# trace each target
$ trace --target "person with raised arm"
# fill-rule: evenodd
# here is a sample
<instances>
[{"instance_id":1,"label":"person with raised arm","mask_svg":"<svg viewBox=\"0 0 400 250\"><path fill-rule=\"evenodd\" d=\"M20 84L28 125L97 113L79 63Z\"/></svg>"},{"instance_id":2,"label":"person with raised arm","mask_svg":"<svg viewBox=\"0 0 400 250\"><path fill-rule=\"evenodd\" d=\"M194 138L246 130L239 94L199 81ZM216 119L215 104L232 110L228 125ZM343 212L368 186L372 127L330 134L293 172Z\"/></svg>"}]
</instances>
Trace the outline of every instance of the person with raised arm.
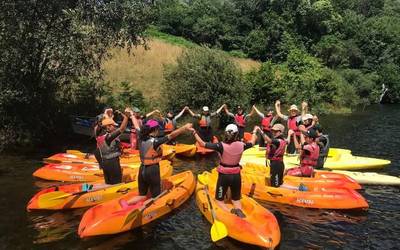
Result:
<instances>
[{"instance_id":1,"label":"person with raised arm","mask_svg":"<svg viewBox=\"0 0 400 250\"><path fill-rule=\"evenodd\" d=\"M227 115L233 118L235 123L238 127L239 133L239 139L242 140L244 136L245 129L247 120L253 113L254 112L252 108L252 112L251 110L250 114L245 114L242 107L239 104L237 107L237 112L238 113L234 114L230 112L229 111L226 104L224 106L224 110Z\"/></svg>"},{"instance_id":2,"label":"person with raised arm","mask_svg":"<svg viewBox=\"0 0 400 250\"><path fill-rule=\"evenodd\" d=\"M210 113L208 106L203 106L201 115L200 113L195 113L188 107L187 106L187 110L191 115L191 116L196 118L198 119L199 129L199 133L202 139L207 142L211 142L213 138L212 128L211 123L211 118L219 114L224 107L224 105L223 105L215 112Z\"/></svg>"},{"instance_id":3,"label":"person with raised arm","mask_svg":"<svg viewBox=\"0 0 400 250\"><path fill-rule=\"evenodd\" d=\"M220 162L217 168L218 176L216 187L215 198L219 206L229 213L229 209L224 202L225 195L229 187L231 193L231 198L234 208L230 212L242 218L246 217L242 210L240 199L241 199L241 167L239 164L242 155L245 150L250 148L255 144L256 138L256 130L253 130L253 133L251 141L247 143L240 141L238 135L238 127L234 124L230 124L225 128L224 141L216 143L205 142L197 132L192 128L191 130L197 142L203 147L217 151L220 157Z\"/></svg>"},{"instance_id":4,"label":"person with raised arm","mask_svg":"<svg viewBox=\"0 0 400 250\"><path fill-rule=\"evenodd\" d=\"M275 103L275 107L278 118L279 117L285 121L287 121L287 125L288 129L294 131L294 133L290 138L290 140L287 148L287 152L290 154L295 154L296 152L296 148L294 144L294 140L293 138L295 135L299 141L300 134L299 125L300 125L302 121L302 117L299 113L299 111L296 105L294 104L291 105L288 111L289 111L289 116L281 114L281 104L279 100L278 99Z\"/></svg>"},{"instance_id":5,"label":"person with raised arm","mask_svg":"<svg viewBox=\"0 0 400 250\"><path fill-rule=\"evenodd\" d=\"M127 200L121 199L120 203L123 208L136 203L142 200L146 199L146 194L150 191L152 199L156 197L161 193L161 188L160 167L159 163L162 159L162 149L161 145L176 137L184 132L189 130L192 126L192 124L188 123L182 127L175 130L163 137L159 137L159 133L160 129L158 121L151 119L146 122L142 127L138 127L138 122L134 120L134 126L140 133L140 140L139 147L141 164L139 168L138 184L139 188L139 195Z\"/></svg>"},{"instance_id":6,"label":"person with raised arm","mask_svg":"<svg viewBox=\"0 0 400 250\"><path fill-rule=\"evenodd\" d=\"M261 119L261 128L263 133L266 134L269 138L273 138L273 133L272 135L271 129L275 122L276 122L277 118L278 117L274 116L274 111L272 107L267 107L266 112L265 114L259 111L255 105L252 106L254 107L252 107L255 112ZM262 138L259 141L259 145L260 147L264 147L266 146L264 138L260 137Z\"/></svg>"}]
</instances>

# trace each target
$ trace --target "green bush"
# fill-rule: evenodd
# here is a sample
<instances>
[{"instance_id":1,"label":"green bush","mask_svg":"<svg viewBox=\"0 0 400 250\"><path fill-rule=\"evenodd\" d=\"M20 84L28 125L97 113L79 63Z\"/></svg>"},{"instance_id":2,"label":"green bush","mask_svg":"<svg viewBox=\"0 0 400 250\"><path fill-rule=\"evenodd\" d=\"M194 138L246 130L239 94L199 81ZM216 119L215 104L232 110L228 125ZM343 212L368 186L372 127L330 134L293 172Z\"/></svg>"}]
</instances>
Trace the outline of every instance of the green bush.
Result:
<instances>
[{"instance_id":1,"label":"green bush","mask_svg":"<svg viewBox=\"0 0 400 250\"><path fill-rule=\"evenodd\" d=\"M249 100L249 89L246 85L240 69L231 61L226 56L226 55L204 47L199 47L185 52L178 59L176 65L168 65L165 70L165 81L162 88L163 98L167 107L178 110L187 105L195 109L206 105L214 110L224 103L228 103L229 105L248 104Z\"/></svg>"}]
</instances>

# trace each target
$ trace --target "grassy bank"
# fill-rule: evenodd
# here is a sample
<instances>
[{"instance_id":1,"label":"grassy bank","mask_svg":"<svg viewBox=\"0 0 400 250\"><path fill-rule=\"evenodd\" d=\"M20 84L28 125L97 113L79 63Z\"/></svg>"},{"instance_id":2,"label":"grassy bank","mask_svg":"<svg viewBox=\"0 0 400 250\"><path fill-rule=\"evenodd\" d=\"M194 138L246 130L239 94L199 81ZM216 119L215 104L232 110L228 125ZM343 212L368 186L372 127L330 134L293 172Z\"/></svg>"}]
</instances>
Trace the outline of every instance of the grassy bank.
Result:
<instances>
[{"instance_id":1,"label":"grassy bank","mask_svg":"<svg viewBox=\"0 0 400 250\"><path fill-rule=\"evenodd\" d=\"M142 92L149 104L153 103L160 95L160 87L163 81L164 64L171 64L175 63L177 58L184 50L189 49L197 45L182 38L169 35L153 30L148 34L152 37L149 41L147 50L142 47L135 48L130 56L125 50L115 49L111 50L112 58L103 63L102 67L105 73L105 80L111 83L118 83L124 81L131 83L134 87ZM245 72L260 66L259 62L249 59L231 57L234 62Z\"/></svg>"}]
</instances>

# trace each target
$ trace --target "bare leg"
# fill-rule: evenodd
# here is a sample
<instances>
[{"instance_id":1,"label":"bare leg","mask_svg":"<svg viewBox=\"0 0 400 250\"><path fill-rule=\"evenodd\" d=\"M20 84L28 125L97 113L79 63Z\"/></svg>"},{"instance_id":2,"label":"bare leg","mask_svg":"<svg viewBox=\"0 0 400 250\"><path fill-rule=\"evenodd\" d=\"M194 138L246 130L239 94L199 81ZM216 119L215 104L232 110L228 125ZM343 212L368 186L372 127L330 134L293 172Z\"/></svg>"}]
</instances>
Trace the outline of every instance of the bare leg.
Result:
<instances>
[{"instance_id":1,"label":"bare leg","mask_svg":"<svg viewBox=\"0 0 400 250\"><path fill-rule=\"evenodd\" d=\"M240 200L232 200L232 201L234 208L242 210L242 206Z\"/></svg>"},{"instance_id":2,"label":"bare leg","mask_svg":"<svg viewBox=\"0 0 400 250\"><path fill-rule=\"evenodd\" d=\"M224 210L228 212L230 212L229 208L228 208L224 202L225 201L222 201L216 200L216 202L218 205L220 207Z\"/></svg>"}]
</instances>

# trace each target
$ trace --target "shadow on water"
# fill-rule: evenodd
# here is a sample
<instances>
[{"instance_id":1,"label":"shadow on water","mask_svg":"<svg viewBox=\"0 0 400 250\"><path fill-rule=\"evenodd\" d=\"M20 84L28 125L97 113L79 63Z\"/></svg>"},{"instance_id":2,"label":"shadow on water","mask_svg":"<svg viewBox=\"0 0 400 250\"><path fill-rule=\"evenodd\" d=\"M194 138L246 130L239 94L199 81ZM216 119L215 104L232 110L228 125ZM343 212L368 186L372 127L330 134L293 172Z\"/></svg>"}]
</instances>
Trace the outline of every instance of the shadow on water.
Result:
<instances>
[{"instance_id":1,"label":"shadow on water","mask_svg":"<svg viewBox=\"0 0 400 250\"><path fill-rule=\"evenodd\" d=\"M79 239L76 232L81 217L86 209L49 212L26 212L26 204L35 192L58 183L35 180L31 175L34 170L41 166L40 159L58 151L54 150L36 155L15 156L3 155L0 164L0 220L0 247L6 249L149 249L259 249L227 238L215 243L211 242L209 232L211 226L199 213L193 195L187 202L174 212L144 227L125 233L113 236ZM400 244L400 188L384 186L365 186L362 195L368 200L370 207L367 212L308 209L264 202L259 202L275 214L279 222L282 235L280 249L397 249ZM329 131L333 146L351 149L354 155L359 155L384 158L392 160L392 165L381 172L399 176L400 157L398 153L400 135L400 105L381 106L377 105L362 112L349 115L332 115L320 118L325 130ZM196 174L213 168L218 163L217 154L210 157L176 158L173 163L175 173L190 169ZM64 145L61 149L72 148L90 150L93 144Z\"/></svg>"}]
</instances>

